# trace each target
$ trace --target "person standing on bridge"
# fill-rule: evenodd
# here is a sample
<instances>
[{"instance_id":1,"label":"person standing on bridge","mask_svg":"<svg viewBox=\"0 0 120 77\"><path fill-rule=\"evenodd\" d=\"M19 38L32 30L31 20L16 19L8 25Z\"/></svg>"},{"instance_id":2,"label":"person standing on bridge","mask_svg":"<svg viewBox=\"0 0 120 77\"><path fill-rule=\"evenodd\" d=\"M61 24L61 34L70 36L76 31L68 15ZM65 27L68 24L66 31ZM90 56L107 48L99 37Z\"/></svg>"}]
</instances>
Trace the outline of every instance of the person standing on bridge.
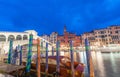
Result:
<instances>
[{"instance_id":1,"label":"person standing on bridge","mask_svg":"<svg viewBox=\"0 0 120 77\"><path fill-rule=\"evenodd\" d=\"M13 53L13 55L12 64L16 64L16 60L18 56L17 47Z\"/></svg>"}]
</instances>

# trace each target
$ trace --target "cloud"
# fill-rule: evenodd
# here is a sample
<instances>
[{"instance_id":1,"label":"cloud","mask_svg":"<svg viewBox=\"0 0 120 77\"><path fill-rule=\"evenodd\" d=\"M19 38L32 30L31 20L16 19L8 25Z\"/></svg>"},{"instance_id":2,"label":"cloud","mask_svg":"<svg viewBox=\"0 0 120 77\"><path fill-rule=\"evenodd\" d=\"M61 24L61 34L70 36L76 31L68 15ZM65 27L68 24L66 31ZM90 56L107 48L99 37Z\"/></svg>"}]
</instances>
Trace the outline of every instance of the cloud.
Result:
<instances>
[{"instance_id":1,"label":"cloud","mask_svg":"<svg viewBox=\"0 0 120 77\"><path fill-rule=\"evenodd\" d=\"M18 32L20 27L21 29L19 30L24 31L26 29L34 29L39 32L39 34L45 33L49 34L54 31L58 31L62 35L64 23L65 25L66 23L68 31L73 31L78 33L82 33L86 31L90 31L94 29L99 28L107 27L108 25L119 24L120 24L120 10L119 12L120 4L119 6L120 1L118 0L73 0L51 0L28 0L0 0L0 17L6 19L6 20L1 21L0 24L4 24L8 26L9 28L9 29L13 30L11 26L8 24L7 23L11 23L12 26L14 26ZM3 28L6 29L4 27L0 28L3 29ZM5 23L1 23L4 21Z\"/></svg>"}]
</instances>

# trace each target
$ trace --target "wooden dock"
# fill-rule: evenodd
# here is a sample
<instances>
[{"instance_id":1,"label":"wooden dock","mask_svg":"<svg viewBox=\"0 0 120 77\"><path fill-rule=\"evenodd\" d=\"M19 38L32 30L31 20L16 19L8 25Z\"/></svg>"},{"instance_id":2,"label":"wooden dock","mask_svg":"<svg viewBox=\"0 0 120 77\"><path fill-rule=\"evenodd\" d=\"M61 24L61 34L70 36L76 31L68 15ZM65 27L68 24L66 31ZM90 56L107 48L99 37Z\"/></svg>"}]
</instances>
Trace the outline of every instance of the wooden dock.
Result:
<instances>
[{"instance_id":1,"label":"wooden dock","mask_svg":"<svg viewBox=\"0 0 120 77\"><path fill-rule=\"evenodd\" d=\"M15 77L7 74L1 74L0 72L0 77Z\"/></svg>"},{"instance_id":2,"label":"wooden dock","mask_svg":"<svg viewBox=\"0 0 120 77\"><path fill-rule=\"evenodd\" d=\"M0 61L0 73L13 75L14 76L21 76L25 70L25 66L21 65L22 66L18 65L20 66L16 65L14 65L5 63L1 63Z\"/></svg>"}]
</instances>

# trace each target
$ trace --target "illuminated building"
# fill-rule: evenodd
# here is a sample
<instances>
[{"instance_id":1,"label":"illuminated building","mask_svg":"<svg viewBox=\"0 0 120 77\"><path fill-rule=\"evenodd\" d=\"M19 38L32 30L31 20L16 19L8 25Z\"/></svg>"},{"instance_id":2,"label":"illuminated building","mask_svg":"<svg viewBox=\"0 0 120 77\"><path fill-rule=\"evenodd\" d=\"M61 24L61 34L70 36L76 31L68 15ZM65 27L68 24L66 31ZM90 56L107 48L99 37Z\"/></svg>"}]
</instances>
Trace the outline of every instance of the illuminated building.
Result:
<instances>
[{"instance_id":1,"label":"illuminated building","mask_svg":"<svg viewBox=\"0 0 120 77\"><path fill-rule=\"evenodd\" d=\"M106 28L97 30L93 30L92 32L85 33L81 35L82 39L82 45L84 45L84 42L85 38L88 38L91 46L104 46L112 44L120 44L120 26L115 26L117 25L113 26L115 25L111 26L110 26Z\"/></svg>"},{"instance_id":2,"label":"illuminated building","mask_svg":"<svg viewBox=\"0 0 120 77\"><path fill-rule=\"evenodd\" d=\"M73 47L79 47L81 43L80 36L79 36L74 33L67 32L66 26L64 26L64 34L62 35L58 35L58 38L57 38L60 42L60 46L63 47L69 47L69 41L72 40L73 42Z\"/></svg>"}]
</instances>

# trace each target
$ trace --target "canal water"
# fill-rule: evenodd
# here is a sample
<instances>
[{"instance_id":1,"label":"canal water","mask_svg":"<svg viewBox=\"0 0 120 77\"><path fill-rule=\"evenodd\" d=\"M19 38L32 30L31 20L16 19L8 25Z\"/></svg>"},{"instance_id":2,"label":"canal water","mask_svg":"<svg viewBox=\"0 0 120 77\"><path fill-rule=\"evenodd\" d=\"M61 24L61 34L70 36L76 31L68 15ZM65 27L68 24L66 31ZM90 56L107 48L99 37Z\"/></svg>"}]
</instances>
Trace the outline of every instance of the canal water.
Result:
<instances>
[{"instance_id":1,"label":"canal water","mask_svg":"<svg viewBox=\"0 0 120 77\"><path fill-rule=\"evenodd\" d=\"M93 61L94 69L95 73L95 77L120 77L120 53L101 53L100 51L94 52L96 51L92 51L91 53ZM78 52L77 54L81 55L80 56L80 62L87 64L86 63L86 56L85 52ZM87 74L87 68L86 66L85 73L85 77L87 77L88 72Z\"/></svg>"}]
</instances>

